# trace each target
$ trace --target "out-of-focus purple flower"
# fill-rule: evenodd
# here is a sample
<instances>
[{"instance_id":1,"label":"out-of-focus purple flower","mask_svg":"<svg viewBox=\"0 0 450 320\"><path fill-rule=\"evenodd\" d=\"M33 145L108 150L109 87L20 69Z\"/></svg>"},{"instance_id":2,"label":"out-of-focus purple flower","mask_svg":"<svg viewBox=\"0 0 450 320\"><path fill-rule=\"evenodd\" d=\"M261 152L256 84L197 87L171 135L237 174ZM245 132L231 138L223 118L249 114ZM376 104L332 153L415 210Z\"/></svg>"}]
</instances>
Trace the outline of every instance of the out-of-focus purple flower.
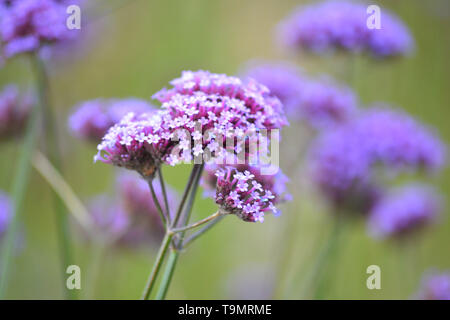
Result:
<instances>
[{"instance_id":1,"label":"out-of-focus purple flower","mask_svg":"<svg viewBox=\"0 0 450 320\"><path fill-rule=\"evenodd\" d=\"M313 178L325 195L335 203L346 203L354 201L364 193L363 199L377 200L379 191L374 182L373 170L376 165L381 164L383 168L395 172L401 170L414 170L425 169L431 171L439 169L445 164L445 148L442 142L426 128L406 114L398 111L376 108L363 112L353 120L345 124L322 133L312 147L310 155L310 161Z\"/></svg>"},{"instance_id":2,"label":"out-of-focus purple flower","mask_svg":"<svg viewBox=\"0 0 450 320\"><path fill-rule=\"evenodd\" d=\"M119 122L124 116L130 112L132 112L138 115L144 113L152 112L155 108L143 100L132 98L126 99L97 99L84 102L76 106L75 110L69 118L68 124L73 135L79 138L93 142L98 143L106 133L110 127Z\"/></svg>"},{"instance_id":3,"label":"out-of-focus purple flower","mask_svg":"<svg viewBox=\"0 0 450 320\"><path fill-rule=\"evenodd\" d=\"M304 77L295 66L280 63L276 64L265 63L251 67L246 71L246 76L256 80L269 88L270 92L279 98L285 108L286 114L292 118L306 121L311 127L320 129L332 125L346 121L354 115L357 107L357 99L353 91L349 88L337 85L333 80L329 79L314 80Z\"/></svg>"},{"instance_id":4,"label":"out-of-focus purple flower","mask_svg":"<svg viewBox=\"0 0 450 320\"><path fill-rule=\"evenodd\" d=\"M118 203L106 195L100 195L91 200L88 206L96 233L96 236L106 239L119 239L125 235L130 225L130 220L129 216Z\"/></svg>"},{"instance_id":5,"label":"out-of-focus purple flower","mask_svg":"<svg viewBox=\"0 0 450 320\"><path fill-rule=\"evenodd\" d=\"M68 40L76 37L79 32L77 29L71 30L67 27L66 22L68 15L66 12L67 8L74 1L58 0L2 0L0 3L0 34L2 51L1 55L6 58L10 58L20 53L36 51L44 45Z\"/></svg>"},{"instance_id":6,"label":"out-of-focus purple flower","mask_svg":"<svg viewBox=\"0 0 450 320\"><path fill-rule=\"evenodd\" d=\"M370 212L369 221L369 230L372 235L377 238L394 237L399 237L408 234L429 224L435 220L439 212L440 206L439 198L434 190L424 186L414 185L401 188L391 192L391 194L383 196L375 205Z\"/></svg>"},{"instance_id":7,"label":"out-of-focus purple flower","mask_svg":"<svg viewBox=\"0 0 450 320\"><path fill-rule=\"evenodd\" d=\"M142 217L146 220L150 221L153 225L157 225L163 231L159 215L157 209L150 192L148 184L145 181L130 173L121 173L117 179L117 187L120 200L126 211L134 217ZM173 190L170 186L166 186L166 192L168 200L170 214L171 216L175 214L176 206L178 202L178 196L175 190ZM156 195L163 209L165 211L163 194L159 183L154 183L154 187Z\"/></svg>"},{"instance_id":8,"label":"out-of-focus purple flower","mask_svg":"<svg viewBox=\"0 0 450 320\"><path fill-rule=\"evenodd\" d=\"M6 193L0 191L0 240L7 229L11 219L12 211L12 203L9 197Z\"/></svg>"},{"instance_id":9,"label":"out-of-focus purple flower","mask_svg":"<svg viewBox=\"0 0 450 320\"><path fill-rule=\"evenodd\" d=\"M299 98L303 90L303 86L305 80L297 66L286 63L279 62L277 63L251 63L246 69L243 76L253 79L266 86L270 91L274 95L281 101L284 107L286 114L290 116L294 115L298 112Z\"/></svg>"},{"instance_id":10,"label":"out-of-focus purple flower","mask_svg":"<svg viewBox=\"0 0 450 320\"><path fill-rule=\"evenodd\" d=\"M274 205L284 200L288 200L290 197L286 192L286 187L287 177L280 171L274 175L264 175L260 173L260 168L247 165L238 165L234 167L228 166L217 166L213 165L206 167L206 173L201 184L208 190L215 190L215 200L219 207L221 212L228 214L236 214L240 219L250 222L264 222L264 213L270 211L279 216L280 212ZM213 171L216 178L212 177Z\"/></svg>"},{"instance_id":11,"label":"out-of-focus purple flower","mask_svg":"<svg viewBox=\"0 0 450 320\"><path fill-rule=\"evenodd\" d=\"M398 17L383 8L381 12L381 29L369 29L366 24L369 17L366 11L368 4L345 1L336 1L332 0L300 7L280 25L279 34L285 44L294 48L299 48L316 53L324 53L338 49L353 52L367 52L376 57L382 58L386 57L401 56L410 53L414 45L414 41L408 29Z\"/></svg>"},{"instance_id":12,"label":"out-of-focus purple flower","mask_svg":"<svg viewBox=\"0 0 450 320\"><path fill-rule=\"evenodd\" d=\"M131 245L150 244L161 238L164 232L164 228L161 221L156 207L154 203L147 183L136 175L122 171L117 177L116 186L116 193L114 197L110 197L106 195L101 195L94 198L89 205L89 209L92 215L94 224L99 235L106 239L115 240L116 244ZM170 215L174 214L178 200L178 195L170 186L166 185ZM154 186L156 195L165 210L161 188L155 182Z\"/></svg>"},{"instance_id":13,"label":"out-of-focus purple flower","mask_svg":"<svg viewBox=\"0 0 450 320\"><path fill-rule=\"evenodd\" d=\"M418 299L429 300L450 300L450 272L445 272L439 273L432 271L434 272L427 272L423 278L422 281L421 287L417 296Z\"/></svg>"},{"instance_id":14,"label":"out-of-focus purple flower","mask_svg":"<svg viewBox=\"0 0 450 320\"><path fill-rule=\"evenodd\" d=\"M0 140L4 140L22 133L33 104L31 96L29 95L20 96L18 88L14 85L7 85L0 93Z\"/></svg>"},{"instance_id":15,"label":"out-of-focus purple flower","mask_svg":"<svg viewBox=\"0 0 450 320\"><path fill-rule=\"evenodd\" d=\"M346 122L355 115L357 108L357 99L354 93L350 88L338 85L331 79L305 81L303 88L299 97L299 103L296 114L303 119L313 127L319 129L327 128L327 127Z\"/></svg>"}]
</instances>

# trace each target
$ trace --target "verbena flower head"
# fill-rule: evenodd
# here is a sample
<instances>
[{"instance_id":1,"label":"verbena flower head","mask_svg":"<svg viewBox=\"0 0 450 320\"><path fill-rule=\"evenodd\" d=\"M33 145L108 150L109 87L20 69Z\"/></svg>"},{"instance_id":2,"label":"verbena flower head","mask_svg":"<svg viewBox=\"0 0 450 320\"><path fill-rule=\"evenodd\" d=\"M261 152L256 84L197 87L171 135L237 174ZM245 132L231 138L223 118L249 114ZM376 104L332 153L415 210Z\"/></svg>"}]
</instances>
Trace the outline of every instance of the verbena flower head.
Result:
<instances>
[{"instance_id":1,"label":"verbena flower head","mask_svg":"<svg viewBox=\"0 0 450 320\"><path fill-rule=\"evenodd\" d=\"M93 142L98 143L107 132L110 127L119 122L124 116L130 112L137 114L152 112L154 108L144 100L130 98L128 99L97 99L84 102L76 106L75 110L69 118L69 128L73 135L79 138Z\"/></svg>"},{"instance_id":2,"label":"verbena flower head","mask_svg":"<svg viewBox=\"0 0 450 320\"><path fill-rule=\"evenodd\" d=\"M20 96L18 88L14 85L7 85L0 93L0 141L21 134L25 126L33 104L32 99L30 95L26 95Z\"/></svg>"},{"instance_id":3,"label":"verbena flower head","mask_svg":"<svg viewBox=\"0 0 450 320\"><path fill-rule=\"evenodd\" d=\"M174 143L170 140L171 134L163 128L161 114L156 112L137 115L133 113L128 114L117 124L110 128L98 146L98 154L94 157L94 161L100 160L100 161L133 170L137 171L145 179L152 179L157 169L163 161L167 161L171 149Z\"/></svg>"},{"instance_id":4,"label":"verbena flower head","mask_svg":"<svg viewBox=\"0 0 450 320\"><path fill-rule=\"evenodd\" d=\"M434 272L429 272L423 277L421 287L417 295L419 299L428 300L450 300L450 271L440 273Z\"/></svg>"},{"instance_id":5,"label":"verbena flower head","mask_svg":"<svg viewBox=\"0 0 450 320\"><path fill-rule=\"evenodd\" d=\"M239 139L231 152L239 153L248 141L244 139L239 141L240 137L257 132L262 129L278 129L287 124L279 99L272 95L267 88L253 80L244 83L238 78L228 76L224 74L216 74L205 71L184 71L181 77L172 81L173 89L164 89L153 96L162 103L164 121L167 128L173 132L181 132L180 138L181 154L191 146L191 138L201 142L193 151L194 156L202 155L207 147L211 153L216 152L218 145L222 146L225 139L231 137ZM198 125L202 127L198 131Z\"/></svg>"},{"instance_id":6,"label":"verbena flower head","mask_svg":"<svg viewBox=\"0 0 450 320\"><path fill-rule=\"evenodd\" d=\"M413 39L408 29L398 17L383 8L381 12L381 29L368 29L367 20L369 16L366 11L369 4L346 1L336 1L332 0L300 7L280 25L279 33L284 43L292 48L299 48L319 54L337 50L342 50L352 52L366 52L376 57L382 58L405 55L411 51L414 45Z\"/></svg>"},{"instance_id":7,"label":"verbena flower head","mask_svg":"<svg viewBox=\"0 0 450 320\"><path fill-rule=\"evenodd\" d=\"M381 165L383 169L393 173L403 170L415 170L424 169L428 171L439 170L445 163L445 148L442 142L428 129L403 112L384 109L375 108L364 112L353 120L341 126L323 132L313 145L310 155L310 161L313 179L328 198L337 203L352 201L364 194L367 199L377 200L377 193L373 173L376 165Z\"/></svg>"},{"instance_id":8,"label":"verbena flower head","mask_svg":"<svg viewBox=\"0 0 450 320\"><path fill-rule=\"evenodd\" d=\"M439 212L440 206L439 198L432 188L416 185L401 188L391 192L391 194L383 196L375 205L370 212L369 221L369 230L372 235L377 238L394 237L399 237L408 234L429 224L435 220Z\"/></svg>"},{"instance_id":9,"label":"verbena flower head","mask_svg":"<svg viewBox=\"0 0 450 320\"><path fill-rule=\"evenodd\" d=\"M261 175L260 168L247 165L227 166L220 166L212 165L206 167L206 175L203 179L202 184L207 190L215 189L215 201L219 206L219 210L223 213L230 214L234 214L244 221L253 222L264 222L264 213L269 211L277 215L281 213L274 205L288 199L289 201L290 197L286 192L286 187L287 177L280 171L274 175Z\"/></svg>"},{"instance_id":10,"label":"verbena flower head","mask_svg":"<svg viewBox=\"0 0 450 320\"><path fill-rule=\"evenodd\" d=\"M2 50L2 55L6 58L10 58L20 53L38 51L44 45L67 40L73 38L77 35L79 30L69 30L66 24L68 16L66 10L69 5L74 3L74 1L58 0L0 0L0 38Z\"/></svg>"},{"instance_id":11,"label":"verbena flower head","mask_svg":"<svg viewBox=\"0 0 450 320\"><path fill-rule=\"evenodd\" d=\"M12 203L9 197L6 193L0 191L0 240L7 229L9 225L11 219L12 211Z\"/></svg>"}]
</instances>

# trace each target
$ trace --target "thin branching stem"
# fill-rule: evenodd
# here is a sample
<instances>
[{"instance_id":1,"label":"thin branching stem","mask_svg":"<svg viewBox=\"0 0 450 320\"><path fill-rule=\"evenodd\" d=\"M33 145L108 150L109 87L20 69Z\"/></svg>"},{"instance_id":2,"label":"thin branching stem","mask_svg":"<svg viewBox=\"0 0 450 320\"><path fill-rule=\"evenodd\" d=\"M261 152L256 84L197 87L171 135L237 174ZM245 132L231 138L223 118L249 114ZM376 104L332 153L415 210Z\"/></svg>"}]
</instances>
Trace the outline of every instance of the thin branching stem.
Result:
<instances>
[{"instance_id":1,"label":"thin branching stem","mask_svg":"<svg viewBox=\"0 0 450 320\"><path fill-rule=\"evenodd\" d=\"M218 210L217 212L203 219L189 225L183 227L171 229L171 232L176 233L184 232L195 228L200 226L206 223L219 217L221 214Z\"/></svg>"},{"instance_id":2,"label":"thin branching stem","mask_svg":"<svg viewBox=\"0 0 450 320\"><path fill-rule=\"evenodd\" d=\"M203 227L188 237L186 239L183 243L182 246L183 249L187 248L192 242L202 235L208 231L214 226L222 220L225 216L221 216L211 221Z\"/></svg>"},{"instance_id":3,"label":"thin branching stem","mask_svg":"<svg viewBox=\"0 0 450 320\"><path fill-rule=\"evenodd\" d=\"M153 201L156 207L164 226L167 228L167 221L160 204L155 191L152 180L150 181L148 181L148 186L149 185Z\"/></svg>"},{"instance_id":4,"label":"thin branching stem","mask_svg":"<svg viewBox=\"0 0 450 320\"><path fill-rule=\"evenodd\" d=\"M163 176L161 167L158 167L158 176L160 183L160 185L164 201L165 209L165 215L167 223L167 225L171 225L171 218L169 206L168 201L167 193Z\"/></svg>"}]
</instances>

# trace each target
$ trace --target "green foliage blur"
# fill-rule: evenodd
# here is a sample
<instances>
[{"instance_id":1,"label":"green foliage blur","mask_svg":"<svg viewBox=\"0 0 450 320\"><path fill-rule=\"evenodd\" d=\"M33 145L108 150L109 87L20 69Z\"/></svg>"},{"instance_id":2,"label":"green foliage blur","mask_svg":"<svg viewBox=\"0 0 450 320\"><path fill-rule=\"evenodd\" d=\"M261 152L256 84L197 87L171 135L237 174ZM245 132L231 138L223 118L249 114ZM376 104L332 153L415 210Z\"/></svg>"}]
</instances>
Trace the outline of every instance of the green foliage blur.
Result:
<instances>
[{"instance_id":1,"label":"green foliage blur","mask_svg":"<svg viewBox=\"0 0 450 320\"><path fill-rule=\"evenodd\" d=\"M64 158L64 176L82 200L113 189L115 168L101 163L93 164L96 146L77 140L68 134L67 118L73 105L85 100L101 97L138 97L147 99L184 70L204 69L220 73L237 74L245 63L253 59L266 59L292 61L311 74L329 73L346 82L339 66L346 64L343 57L320 58L284 52L276 43L274 27L302 1L282 0L128 0L124 1L88 1L96 9L86 29L94 38L80 54L75 54L69 59L51 62L50 71L51 98L58 120L58 127ZM282 217L268 216L263 224L245 223L234 217L228 217L181 255L168 295L168 299L219 299L236 298L235 293L248 292L247 298L307 298L301 288L320 247L331 230L330 213L317 196L312 196L308 186L301 185L302 177L297 174L289 174L294 202L282 206ZM444 1L396 0L377 2L398 14L411 29L417 46L413 57L389 61L371 61L362 57L357 59L352 84L364 104L382 101L403 108L422 121L435 127L445 142L450 141L450 79L449 42L450 18L449 5ZM327 298L350 299L405 299L411 297L418 287L422 273L430 268L450 269L450 223L447 206L442 213L443 219L417 238L405 244L373 240L367 236L364 221L354 222L345 232L340 256L328 276ZM61 270L52 200L49 186L37 172L33 171L22 216L20 245L14 258L7 299L62 299L66 275ZM76 224L72 223L75 263L82 269L82 288L78 294L81 299L89 289L95 299L139 299L158 247L152 244L147 248L108 248L101 261L99 276L94 283L86 281L95 248L83 239ZM0 69L0 85L15 82L25 87L34 85L27 57L19 57ZM0 189L10 191L20 140L0 144ZM165 177L181 194L191 166L182 165L174 168L164 167ZM373 264L380 265L382 290L368 290L366 286L366 268ZM215 211L214 201L202 198L200 191L194 208L196 218L205 217ZM450 172L446 170L431 180L448 200L450 190ZM261 276L245 284L246 274ZM287 163L296 159L281 159Z\"/></svg>"}]
</instances>

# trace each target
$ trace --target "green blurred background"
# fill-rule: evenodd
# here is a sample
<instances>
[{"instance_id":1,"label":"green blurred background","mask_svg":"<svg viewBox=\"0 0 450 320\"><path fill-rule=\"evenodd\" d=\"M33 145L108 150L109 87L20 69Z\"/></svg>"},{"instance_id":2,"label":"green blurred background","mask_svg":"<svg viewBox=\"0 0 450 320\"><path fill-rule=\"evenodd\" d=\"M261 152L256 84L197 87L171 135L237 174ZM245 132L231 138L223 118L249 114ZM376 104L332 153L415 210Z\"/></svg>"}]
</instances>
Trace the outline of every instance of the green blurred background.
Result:
<instances>
[{"instance_id":1,"label":"green blurred background","mask_svg":"<svg viewBox=\"0 0 450 320\"><path fill-rule=\"evenodd\" d=\"M291 61L312 74L330 73L340 78L339 66L344 63L340 57L321 59L284 52L275 44L274 27L301 1L249 0L130 0L126 1L89 1L89 6L96 7L94 20L83 29L93 33L93 39L82 55L74 55L73 59L51 63L51 99L58 118L64 158L64 175L81 199L85 200L92 196L112 189L115 171L111 166L92 163L96 147L72 138L67 131L67 117L74 103L99 97L139 97L147 99L184 70L206 69L213 72L236 74L247 61L255 58ZM234 217L228 217L181 256L168 297L182 299L221 299L238 297L232 292L249 292L248 297L302 298L302 284L321 244L328 235L331 224L329 213L318 198L299 188L300 176L290 175L294 202L283 207L283 214L280 218L268 217L263 224L245 223ZM450 138L450 77L449 46L450 14L448 1L388 0L376 2L397 13L410 27L417 44L413 57L381 63L357 58L353 83L363 103L383 101L402 107L426 123L437 128L443 140L448 142ZM330 271L326 298L401 299L410 297L417 288L423 271L431 267L450 269L450 221L445 207L441 222L404 247L392 243L375 241L367 236L363 221L355 223L346 230L337 267ZM39 174L33 171L22 216L20 249L15 256L7 297L29 299L63 298L62 282L53 209L49 187ZM94 293L94 298L111 299L130 299L139 298L157 250L153 247L140 249L110 248L105 254ZM0 189L10 191L20 141L0 144ZM14 82L32 86L30 67L26 57L16 59L0 70L0 85ZM81 299L91 284L85 281L90 265L91 245L75 235L74 240L76 262L82 269ZM189 165L183 165L173 168L164 168L166 179L181 192L189 174ZM366 267L373 264L380 265L382 290L368 290L366 286ZM214 212L214 202L199 195L195 207L196 217L203 217ZM449 174L448 170L431 180L447 199L450 191ZM72 234L77 234L77 228L72 224ZM250 279L247 285L242 279ZM275 295L270 292L273 286Z\"/></svg>"}]
</instances>

